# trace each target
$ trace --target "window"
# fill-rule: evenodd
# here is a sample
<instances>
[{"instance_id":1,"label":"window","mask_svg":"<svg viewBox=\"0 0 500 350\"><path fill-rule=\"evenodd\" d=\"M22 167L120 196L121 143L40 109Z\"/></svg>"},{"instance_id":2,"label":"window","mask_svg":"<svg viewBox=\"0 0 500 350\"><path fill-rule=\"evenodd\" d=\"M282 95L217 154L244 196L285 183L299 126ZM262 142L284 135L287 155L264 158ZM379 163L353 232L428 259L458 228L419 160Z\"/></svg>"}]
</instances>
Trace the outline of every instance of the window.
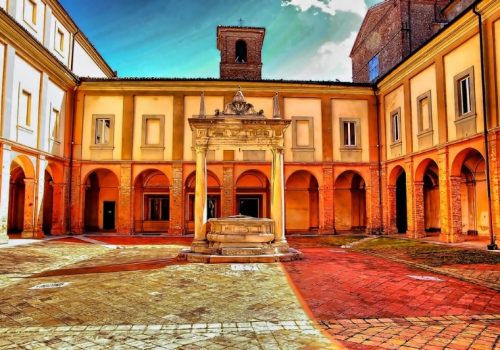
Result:
<instances>
[{"instance_id":1,"label":"window","mask_svg":"<svg viewBox=\"0 0 500 350\"><path fill-rule=\"evenodd\" d=\"M96 118L95 127L95 144L98 145L106 145L110 143L110 137L111 131L110 133L111 125L111 119L107 118Z\"/></svg>"},{"instance_id":2,"label":"window","mask_svg":"<svg viewBox=\"0 0 500 350\"><path fill-rule=\"evenodd\" d=\"M141 147L152 148L162 148L164 145L164 115L143 115L142 124L142 143Z\"/></svg>"},{"instance_id":3,"label":"window","mask_svg":"<svg viewBox=\"0 0 500 350\"><path fill-rule=\"evenodd\" d=\"M24 3L24 21L31 25L36 25L37 21L37 5L35 0L25 0Z\"/></svg>"},{"instance_id":4,"label":"window","mask_svg":"<svg viewBox=\"0 0 500 350\"><path fill-rule=\"evenodd\" d=\"M149 197L149 215L148 219L152 221L165 221L169 220L169 196L159 196L157 197Z\"/></svg>"},{"instance_id":5,"label":"window","mask_svg":"<svg viewBox=\"0 0 500 350\"><path fill-rule=\"evenodd\" d=\"M400 109L396 110L397 111L392 112L390 117L391 119L391 125L392 143L397 143L401 142L401 126Z\"/></svg>"},{"instance_id":6,"label":"window","mask_svg":"<svg viewBox=\"0 0 500 350\"><path fill-rule=\"evenodd\" d=\"M58 140L59 140L60 117L60 113L57 109L53 108L51 112L51 117L50 119L52 123L50 124L53 125L52 136L53 139Z\"/></svg>"},{"instance_id":7,"label":"window","mask_svg":"<svg viewBox=\"0 0 500 350\"><path fill-rule=\"evenodd\" d=\"M474 71L472 66L470 68L462 72L454 77L455 87L455 92L456 118L462 118L471 116L475 114L475 104L474 81Z\"/></svg>"},{"instance_id":8,"label":"window","mask_svg":"<svg viewBox=\"0 0 500 350\"><path fill-rule=\"evenodd\" d=\"M243 63L247 62L247 45L245 41L243 40L237 40L235 46L235 62L238 63Z\"/></svg>"},{"instance_id":9,"label":"window","mask_svg":"<svg viewBox=\"0 0 500 350\"><path fill-rule=\"evenodd\" d=\"M417 97L417 110L418 128L418 132L421 133L427 131L432 130L432 119L431 96L431 91L427 91L427 92Z\"/></svg>"},{"instance_id":10,"label":"window","mask_svg":"<svg viewBox=\"0 0 500 350\"><path fill-rule=\"evenodd\" d=\"M58 27L56 34L55 46L58 51L63 52L64 50L64 32L59 28Z\"/></svg>"},{"instance_id":11,"label":"window","mask_svg":"<svg viewBox=\"0 0 500 350\"><path fill-rule=\"evenodd\" d=\"M378 55L376 55L368 62L369 74L369 80L372 81L379 77L379 59Z\"/></svg>"},{"instance_id":12,"label":"window","mask_svg":"<svg viewBox=\"0 0 500 350\"><path fill-rule=\"evenodd\" d=\"M356 122L354 121L343 121L343 145L349 147L357 146L356 127Z\"/></svg>"},{"instance_id":13,"label":"window","mask_svg":"<svg viewBox=\"0 0 500 350\"><path fill-rule=\"evenodd\" d=\"M19 106L18 108L19 112L18 116L18 120L21 124L25 123L24 124L23 126L30 127L31 125L31 94L25 90L22 90L20 95L19 102Z\"/></svg>"}]
</instances>

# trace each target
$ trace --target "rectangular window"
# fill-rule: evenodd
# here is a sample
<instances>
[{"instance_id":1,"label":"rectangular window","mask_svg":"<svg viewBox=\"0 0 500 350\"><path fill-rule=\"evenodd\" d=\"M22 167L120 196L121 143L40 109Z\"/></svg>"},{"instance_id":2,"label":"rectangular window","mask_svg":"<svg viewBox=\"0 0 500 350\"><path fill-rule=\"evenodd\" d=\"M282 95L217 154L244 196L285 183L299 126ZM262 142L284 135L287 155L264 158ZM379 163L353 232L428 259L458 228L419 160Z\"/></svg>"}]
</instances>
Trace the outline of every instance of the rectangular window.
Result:
<instances>
[{"instance_id":1,"label":"rectangular window","mask_svg":"<svg viewBox=\"0 0 500 350\"><path fill-rule=\"evenodd\" d=\"M63 52L64 50L64 32L60 29L58 27L56 34L56 36L55 45L58 51Z\"/></svg>"},{"instance_id":2,"label":"rectangular window","mask_svg":"<svg viewBox=\"0 0 500 350\"><path fill-rule=\"evenodd\" d=\"M160 143L160 119L158 118L147 118L146 121L146 142L144 142L148 145L159 145Z\"/></svg>"},{"instance_id":3,"label":"rectangular window","mask_svg":"<svg viewBox=\"0 0 500 350\"><path fill-rule=\"evenodd\" d=\"M96 118L95 129L95 144L98 145L106 145L110 143L110 141L111 119L107 118Z\"/></svg>"},{"instance_id":4,"label":"rectangular window","mask_svg":"<svg viewBox=\"0 0 500 350\"><path fill-rule=\"evenodd\" d=\"M164 115L142 115L141 147L146 148L164 148L164 136L165 132L164 127Z\"/></svg>"},{"instance_id":5,"label":"rectangular window","mask_svg":"<svg viewBox=\"0 0 500 350\"><path fill-rule=\"evenodd\" d=\"M148 219L152 221L165 221L169 220L169 196L163 196L159 197L149 197L149 215Z\"/></svg>"},{"instance_id":6,"label":"rectangular window","mask_svg":"<svg viewBox=\"0 0 500 350\"><path fill-rule=\"evenodd\" d=\"M343 124L343 145L346 146L356 146L356 138L357 140L356 133L356 122L354 121L344 121Z\"/></svg>"},{"instance_id":7,"label":"rectangular window","mask_svg":"<svg viewBox=\"0 0 500 350\"><path fill-rule=\"evenodd\" d=\"M370 60L368 64L369 72L369 80L372 81L378 78L379 74L379 59L378 55L376 55Z\"/></svg>"},{"instance_id":8,"label":"rectangular window","mask_svg":"<svg viewBox=\"0 0 500 350\"><path fill-rule=\"evenodd\" d=\"M25 0L24 3L24 20L31 25L36 25L37 21L37 5L35 1L36 0Z\"/></svg>"},{"instance_id":9,"label":"rectangular window","mask_svg":"<svg viewBox=\"0 0 500 350\"><path fill-rule=\"evenodd\" d=\"M29 127L31 126L31 95L28 91L22 90L20 95L19 102L19 112L18 119L21 123L21 125L24 121L24 126Z\"/></svg>"},{"instance_id":10,"label":"rectangular window","mask_svg":"<svg viewBox=\"0 0 500 350\"><path fill-rule=\"evenodd\" d=\"M432 130L432 118L431 95L431 91L427 91L427 92L417 97L417 110L418 132L421 133L427 131Z\"/></svg>"},{"instance_id":11,"label":"rectangular window","mask_svg":"<svg viewBox=\"0 0 500 350\"><path fill-rule=\"evenodd\" d=\"M51 120L53 124L52 137L53 139L58 140L59 138L60 113L57 109L53 108L51 112Z\"/></svg>"},{"instance_id":12,"label":"rectangular window","mask_svg":"<svg viewBox=\"0 0 500 350\"><path fill-rule=\"evenodd\" d=\"M460 96L459 94L460 104L460 115L464 115L471 112L471 108L470 87L470 78L471 77L467 76L466 77L460 80L459 81L459 90Z\"/></svg>"},{"instance_id":13,"label":"rectangular window","mask_svg":"<svg viewBox=\"0 0 500 350\"><path fill-rule=\"evenodd\" d=\"M401 135L400 118L400 114L399 110L392 113L391 112L391 117L392 137L392 143L396 143L401 141Z\"/></svg>"}]
</instances>

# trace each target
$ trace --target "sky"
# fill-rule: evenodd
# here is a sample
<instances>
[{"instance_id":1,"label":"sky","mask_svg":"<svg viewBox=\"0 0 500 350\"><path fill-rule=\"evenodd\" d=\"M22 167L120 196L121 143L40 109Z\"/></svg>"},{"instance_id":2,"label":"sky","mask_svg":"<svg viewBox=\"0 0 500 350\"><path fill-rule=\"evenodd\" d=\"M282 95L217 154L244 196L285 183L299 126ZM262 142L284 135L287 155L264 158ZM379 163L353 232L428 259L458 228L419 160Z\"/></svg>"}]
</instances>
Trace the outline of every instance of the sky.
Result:
<instances>
[{"instance_id":1,"label":"sky","mask_svg":"<svg viewBox=\"0 0 500 350\"><path fill-rule=\"evenodd\" d=\"M330 80L351 81L351 61L348 55L367 9L383 0L59 0L77 24L113 69L118 71L118 77L216 78L219 74L220 54L216 47L216 26L221 25L238 26L241 18L243 26L266 27L266 32L262 55L263 68L262 79L309 80Z\"/></svg>"}]
</instances>

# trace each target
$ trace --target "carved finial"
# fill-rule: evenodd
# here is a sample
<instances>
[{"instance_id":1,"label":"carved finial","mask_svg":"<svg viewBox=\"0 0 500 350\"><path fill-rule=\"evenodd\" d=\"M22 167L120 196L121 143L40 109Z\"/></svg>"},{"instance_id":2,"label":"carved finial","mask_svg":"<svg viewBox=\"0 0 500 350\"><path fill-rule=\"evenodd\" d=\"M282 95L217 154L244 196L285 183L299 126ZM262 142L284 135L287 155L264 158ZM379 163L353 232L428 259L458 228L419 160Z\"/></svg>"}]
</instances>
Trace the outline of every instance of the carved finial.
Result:
<instances>
[{"instance_id":1,"label":"carved finial","mask_svg":"<svg viewBox=\"0 0 500 350\"><path fill-rule=\"evenodd\" d=\"M200 118L205 118L205 100L204 91L201 92L200 103L200 115L199 113Z\"/></svg>"},{"instance_id":2,"label":"carved finial","mask_svg":"<svg viewBox=\"0 0 500 350\"><path fill-rule=\"evenodd\" d=\"M273 100L273 118L279 118L281 119L279 103L278 93L276 92L274 97Z\"/></svg>"}]
</instances>

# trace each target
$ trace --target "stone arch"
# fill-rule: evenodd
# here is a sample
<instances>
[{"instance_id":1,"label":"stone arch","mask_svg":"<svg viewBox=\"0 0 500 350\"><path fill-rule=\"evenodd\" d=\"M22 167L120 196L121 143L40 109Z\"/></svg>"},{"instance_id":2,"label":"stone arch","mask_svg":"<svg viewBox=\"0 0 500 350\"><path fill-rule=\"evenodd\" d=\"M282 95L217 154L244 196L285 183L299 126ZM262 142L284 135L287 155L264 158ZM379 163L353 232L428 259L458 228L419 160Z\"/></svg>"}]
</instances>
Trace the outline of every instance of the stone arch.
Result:
<instances>
[{"instance_id":1,"label":"stone arch","mask_svg":"<svg viewBox=\"0 0 500 350\"><path fill-rule=\"evenodd\" d=\"M308 171L302 170L298 170L291 174L286 181L285 192L285 209L286 227L287 231L308 232L317 231L319 227L319 189L318 182L315 176Z\"/></svg>"},{"instance_id":2,"label":"stone arch","mask_svg":"<svg viewBox=\"0 0 500 350\"><path fill-rule=\"evenodd\" d=\"M87 174L83 183L85 189L84 200L84 227L86 232L101 231L115 231L117 226L117 212L119 197L118 189L119 185L119 177L111 170L102 168L98 168L91 171Z\"/></svg>"},{"instance_id":3,"label":"stone arch","mask_svg":"<svg viewBox=\"0 0 500 350\"><path fill-rule=\"evenodd\" d=\"M221 186L220 181L216 174L208 170L207 173L207 219L219 217L221 216ZM185 226L188 232L194 232L194 210L195 196L196 176L196 172L194 171L187 176L185 183Z\"/></svg>"},{"instance_id":4,"label":"stone arch","mask_svg":"<svg viewBox=\"0 0 500 350\"><path fill-rule=\"evenodd\" d=\"M361 175L357 172L352 170L347 170L340 174L335 181L335 193L334 197L335 213L335 222L336 230L364 230L366 227L366 186L365 181Z\"/></svg>"},{"instance_id":5,"label":"stone arch","mask_svg":"<svg viewBox=\"0 0 500 350\"><path fill-rule=\"evenodd\" d=\"M10 235L17 234L24 238L30 238L35 236L34 227L34 188L35 173L32 161L26 155L19 155L12 160L10 168L9 200L8 209L8 213L7 230Z\"/></svg>"},{"instance_id":6,"label":"stone arch","mask_svg":"<svg viewBox=\"0 0 500 350\"><path fill-rule=\"evenodd\" d=\"M64 171L63 166L50 160L45 170L44 179L44 184L41 214L42 212L42 231L44 235L60 234L64 233L65 219L64 210L65 212L64 195L64 190L65 186L64 181Z\"/></svg>"},{"instance_id":7,"label":"stone arch","mask_svg":"<svg viewBox=\"0 0 500 350\"><path fill-rule=\"evenodd\" d=\"M472 148L466 148L457 154L452 163L450 182L452 202L451 205L453 234L458 235L462 234L469 236L489 236L489 206L487 194L486 171L486 166L485 159L482 153L476 149Z\"/></svg>"},{"instance_id":8,"label":"stone arch","mask_svg":"<svg viewBox=\"0 0 500 350\"><path fill-rule=\"evenodd\" d=\"M415 176L414 190L415 206L415 212L419 214L415 216L415 233L416 237L424 237L430 233L436 232L440 232L440 203L439 180L439 168L436 162L432 158L427 158L422 160L416 169Z\"/></svg>"},{"instance_id":9,"label":"stone arch","mask_svg":"<svg viewBox=\"0 0 500 350\"><path fill-rule=\"evenodd\" d=\"M157 169L146 169L137 175L134 180L134 192L133 197L134 208L133 212L134 218L134 228L135 232L160 232L164 233L168 231L170 219L170 181L166 174Z\"/></svg>"},{"instance_id":10,"label":"stone arch","mask_svg":"<svg viewBox=\"0 0 500 350\"><path fill-rule=\"evenodd\" d=\"M268 178L261 171L255 170L248 170L239 175L236 181L236 210L238 214L260 217L270 217L270 212L269 204L270 200L270 187Z\"/></svg>"}]
</instances>

